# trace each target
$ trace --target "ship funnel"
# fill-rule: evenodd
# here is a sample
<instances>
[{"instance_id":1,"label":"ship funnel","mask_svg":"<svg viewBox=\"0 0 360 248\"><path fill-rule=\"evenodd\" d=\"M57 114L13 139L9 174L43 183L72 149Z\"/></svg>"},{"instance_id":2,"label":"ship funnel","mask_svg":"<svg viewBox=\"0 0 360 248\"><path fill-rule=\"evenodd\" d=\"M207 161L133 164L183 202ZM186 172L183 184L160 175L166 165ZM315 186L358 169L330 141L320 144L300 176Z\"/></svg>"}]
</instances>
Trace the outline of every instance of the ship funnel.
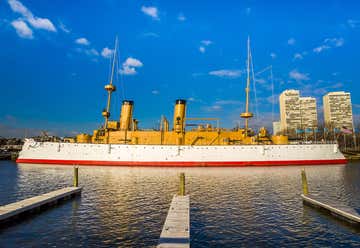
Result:
<instances>
[{"instance_id":1,"label":"ship funnel","mask_svg":"<svg viewBox=\"0 0 360 248\"><path fill-rule=\"evenodd\" d=\"M179 99L175 101L174 114L173 126L173 130L178 133L183 132L184 130L185 117L186 105L186 100Z\"/></svg>"},{"instance_id":2,"label":"ship funnel","mask_svg":"<svg viewBox=\"0 0 360 248\"><path fill-rule=\"evenodd\" d=\"M124 100L122 103L120 118L120 130L130 130L130 125L132 121L132 115L134 102L129 100Z\"/></svg>"}]
</instances>

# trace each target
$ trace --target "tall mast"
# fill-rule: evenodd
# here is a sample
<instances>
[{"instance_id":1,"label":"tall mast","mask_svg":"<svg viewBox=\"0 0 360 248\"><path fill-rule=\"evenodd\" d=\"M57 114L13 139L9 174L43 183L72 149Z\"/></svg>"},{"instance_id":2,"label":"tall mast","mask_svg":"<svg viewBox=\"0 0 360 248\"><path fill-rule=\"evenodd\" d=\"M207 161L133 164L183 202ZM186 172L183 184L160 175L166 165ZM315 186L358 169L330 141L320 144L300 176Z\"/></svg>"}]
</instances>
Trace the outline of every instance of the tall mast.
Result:
<instances>
[{"instance_id":1,"label":"tall mast","mask_svg":"<svg viewBox=\"0 0 360 248\"><path fill-rule=\"evenodd\" d=\"M249 101L250 83L250 60L251 56L250 45L250 37L248 37L247 48L247 82L245 90L246 94L246 107L245 112L241 113L241 115L240 116L245 119L245 137L247 136L248 132L248 119L254 116L253 115L250 111L249 113Z\"/></svg>"},{"instance_id":2,"label":"tall mast","mask_svg":"<svg viewBox=\"0 0 360 248\"><path fill-rule=\"evenodd\" d=\"M116 87L113 84L113 80L115 68L115 65L117 57L118 38L116 37L115 41L115 45L114 49L112 65L111 72L110 80L109 84L105 85L105 89L108 93L107 105L106 110L103 111L102 114L104 116L105 120L104 129L107 130L108 126L108 120L110 116L110 110L111 96L112 92L116 91Z\"/></svg>"}]
</instances>

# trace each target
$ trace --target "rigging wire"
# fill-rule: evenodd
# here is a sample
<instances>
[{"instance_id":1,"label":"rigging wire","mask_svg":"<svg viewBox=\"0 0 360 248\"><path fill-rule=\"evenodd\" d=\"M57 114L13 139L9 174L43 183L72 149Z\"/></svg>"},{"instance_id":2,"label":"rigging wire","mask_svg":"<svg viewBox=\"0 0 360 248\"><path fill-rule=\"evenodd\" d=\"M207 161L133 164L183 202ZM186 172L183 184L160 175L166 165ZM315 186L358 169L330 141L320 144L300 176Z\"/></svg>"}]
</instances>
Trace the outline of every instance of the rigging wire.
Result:
<instances>
[{"instance_id":1,"label":"rigging wire","mask_svg":"<svg viewBox=\"0 0 360 248\"><path fill-rule=\"evenodd\" d=\"M112 53L109 59L109 63L108 76L108 82L110 82L111 78L111 68L113 59L113 55Z\"/></svg>"},{"instance_id":2,"label":"rigging wire","mask_svg":"<svg viewBox=\"0 0 360 248\"><path fill-rule=\"evenodd\" d=\"M274 98L274 86L273 75L272 64L270 67L271 86L272 92L272 99L271 97L272 103L272 122L274 122L274 101L275 103Z\"/></svg>"},{"instance_id":3,"label":"rigging wire","mask_svg":"<svg viewBox=\"0 0 360 248\"><path fill-rule=\"evenodd\" d=\"M258 110L258 104L256 88L256 82L254 70L253 61L251 53L250 54L251 68L253 83L254 92L255 102L255 110L256 116L255 118L257 123L259 122L258 115L259 117Z\"/></svg>"},{"instance_id":4,"label":"rigging wire","mask_svg":"<svg viewBox=\"0 0 360 248\"><path fill-rule=\"evenodd\" d=\"M125 97L125 86L124 77L122 73L121 74L120 60L121 62L120 57L120 52L118 52L118 56L117 71L117 75L118 79L120 76L120 83L122 83L122 88L121 86L122 90L121 91L123 100L127 99Z\"/></svg>"},{"instance_id":5,"label":"rigging wire","mask_svg":"<svg viewBox=\"0 0 360 248\"><path fill-rule=\"evenodd\" d=\"M121 86L121 81L119 79L119 43L118 41L117 46L115 49L117 51L116 55L114 51L115 67L115 77L116 81L119 86L119 91L117 93L117 101L118 99L121 106L121 95L120 90L122 93ZM116 38L118 39L117 36Z\"/></svg>"},{"instance_id":6,"label":"rigging wire","mask_svg":"<svg viewBox=\"0 0 360 248\"><path fill-rule=\"evenodd\" d=\"M272 65L266 67L260 71L255 73L255 75L257 75L261 74L266 71L272 68Z\"/></svg>"},{"instance_id":7,"label":"rigging wire","mask_svg":"<svg viewBox=\"0 0 360 248\"><path fill-rule=\"evenodd\" d=\"M274 85L272 65L266 67L260 71L255 73L255 75L259 75L269 70L270 72L271 89L272 93L271 97L272 107L272 113L271 115L272 119L271 119L273 123L274 119L274 110L275 106L274 95Z\"/></svg>"}]
</instances>

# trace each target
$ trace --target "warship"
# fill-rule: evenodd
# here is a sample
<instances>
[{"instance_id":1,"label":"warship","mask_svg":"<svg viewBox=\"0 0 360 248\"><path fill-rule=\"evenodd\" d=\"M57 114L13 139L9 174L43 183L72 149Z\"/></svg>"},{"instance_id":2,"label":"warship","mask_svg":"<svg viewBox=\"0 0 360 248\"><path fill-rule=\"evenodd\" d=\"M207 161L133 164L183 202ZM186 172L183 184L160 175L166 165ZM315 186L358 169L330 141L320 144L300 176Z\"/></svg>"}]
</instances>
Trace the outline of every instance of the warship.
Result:
<instances>
[{"instance_id":1,"label":"warship","mask_svg":"<svg viewBox=\"0 0 360 248\"><path fill-rule=\"evenodd\" d=\"M18 163L53 164L109 166L213 166L270 166L346 164L347 160L340 151L336 143L312 143L290 142L287 135L270 135L266 128L260 128L259 133L254 133L249 126L249 121L253 116L249 109L250 75L250 61L251 57L250 40L248 40L247 59L246 101L244 112L239 115L244 119L244 128L226 129L219 126L214 126L209 123L190 126L189 121L215 122L218 118L190 118L186 116L186 100L178 98L175 102L172 126L166 117L161 117L159 130L139 129L138 120L133 118L134 100L123 100L119 120L110 120L111 95L117 89L113 82L117 49L117 38L116 40L112 63L111 74L109 82L105 87L107 94L107 101L106 108L101 112L105 123L98 129L94 130L92 134L81 133L72 139L68 139L58 142L40 142L33 139L26 139L17 160Z\"/></svg>"}]
</instances>

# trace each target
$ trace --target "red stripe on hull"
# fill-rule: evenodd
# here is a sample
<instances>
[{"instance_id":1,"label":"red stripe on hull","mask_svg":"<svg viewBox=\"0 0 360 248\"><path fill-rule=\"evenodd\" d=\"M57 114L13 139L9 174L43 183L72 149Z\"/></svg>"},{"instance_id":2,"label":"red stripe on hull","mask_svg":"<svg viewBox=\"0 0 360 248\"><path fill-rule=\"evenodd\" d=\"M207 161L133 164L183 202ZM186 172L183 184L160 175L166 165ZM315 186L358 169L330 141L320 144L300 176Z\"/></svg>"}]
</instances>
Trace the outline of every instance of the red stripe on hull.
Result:
<instances>
[{"instance_id":1,"label":"red stripe on hull","mask_svg":"<svg viewBox=\"0 0 360 248\"><path fill-rule=\"evenodd\" d=\"M208 161L204 162L194 161L188 162L166 161L162 162L156 161L147 162L139 161L134 162L128 161L101 161L79 160L61 160L39 159L17 159L16 162L19 163L49 164L74 165L116 166L138 166L161 167L230 167L253 166L273 166L296 165L318 165L341 164L347 164L347 159L329 160L316 160L276 161Z\"/></svg>"}]
</instances>

